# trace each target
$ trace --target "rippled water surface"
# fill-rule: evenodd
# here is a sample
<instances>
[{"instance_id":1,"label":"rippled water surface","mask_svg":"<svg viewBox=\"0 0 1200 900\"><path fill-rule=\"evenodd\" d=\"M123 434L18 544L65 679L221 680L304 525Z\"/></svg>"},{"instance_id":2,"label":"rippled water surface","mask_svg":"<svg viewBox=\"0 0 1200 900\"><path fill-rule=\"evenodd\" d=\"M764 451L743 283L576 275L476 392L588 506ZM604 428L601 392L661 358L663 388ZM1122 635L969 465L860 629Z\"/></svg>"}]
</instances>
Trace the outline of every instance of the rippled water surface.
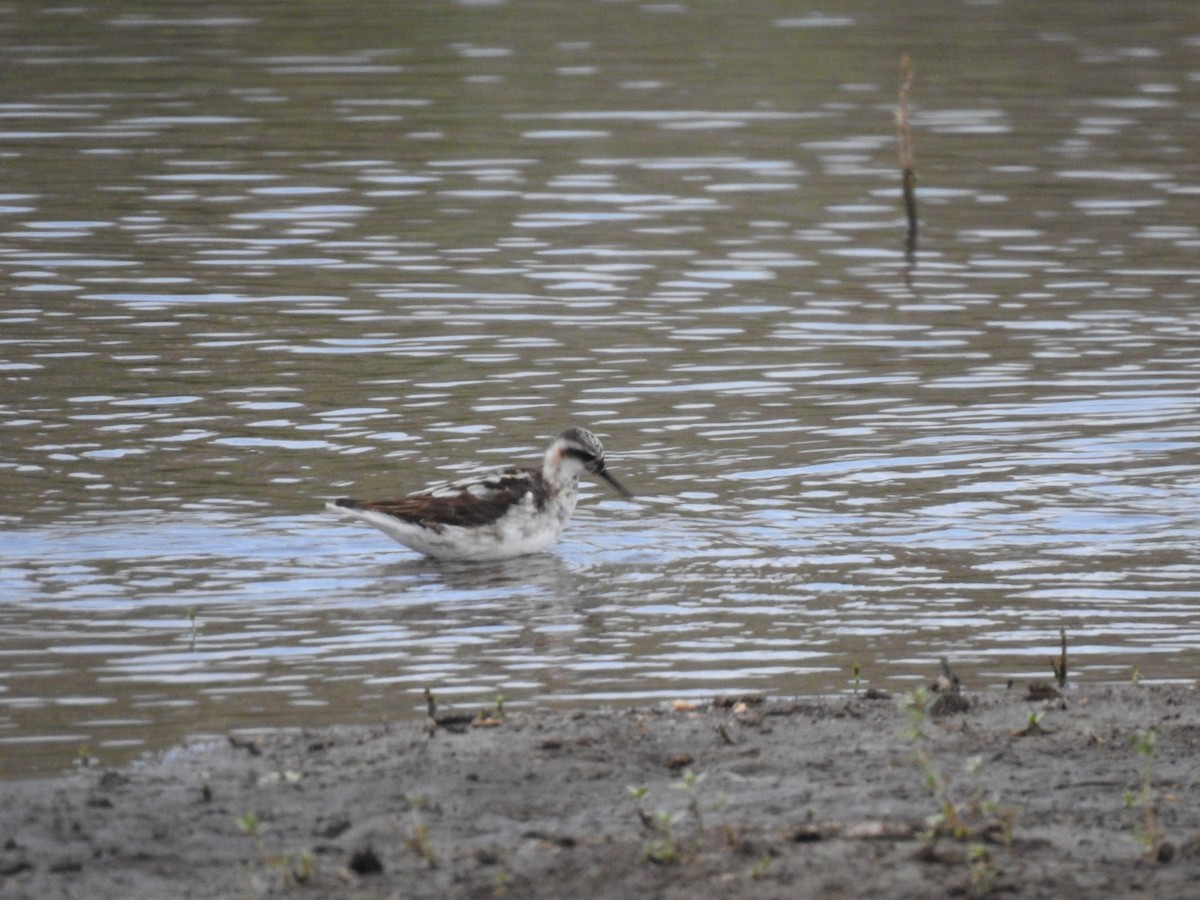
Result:
<instances>
[{"instance_id":1,"label":"rippled water surface","mask_svg":"<svg viewBox=\"0 0 1200 900\"><path fill-rule=\"evenodd\" d=\"M630 704L748 690L779 695L852 690L856 663L866 682L898 691L926 681L943 655L975 690L1048 675L1064 627L1076 680L1195 679L1200 652L1200 223L1200 23L1190 2L1044 4L1039 2L801 3L453 2L275 3L90 5L0 11L5 77L0 96L0 776L59 770L82 753L110 762L193 735L249 726L378 720L420 714L427 685L445 705ZM564 541L547 554L496 564L435 564L320 508L331 495L392 495L488 466L537 461L552 435L572 421L597 430L634 501L589 484ZM907 52L916 64L913 117L922 227L917 257L906 260L894 130L898 58Z\"/></svg>"}]
</instances>

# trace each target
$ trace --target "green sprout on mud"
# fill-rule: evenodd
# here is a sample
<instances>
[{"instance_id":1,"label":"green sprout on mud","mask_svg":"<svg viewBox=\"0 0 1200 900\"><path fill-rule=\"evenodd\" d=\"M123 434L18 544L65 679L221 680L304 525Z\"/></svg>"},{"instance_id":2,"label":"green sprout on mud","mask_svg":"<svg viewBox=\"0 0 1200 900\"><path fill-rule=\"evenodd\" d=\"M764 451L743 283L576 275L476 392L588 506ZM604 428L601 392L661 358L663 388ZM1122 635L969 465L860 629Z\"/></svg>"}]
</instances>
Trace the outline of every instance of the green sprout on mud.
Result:
<instances>
[{"instance_id":1,"label":"green sprout on mud","mask_svg":"<svg viewBox=\"0 0 1200 900\"><path fill-rule=\"evenodd\" d=\"M981 844L973 844L968 852L968 882L969 892L972 896L979 897L989 896L994 892L996 885L997 871L985 846Z\"/></svg>"},{"instance_id":2,"label":"green sprout on mud","mask_svg":"<svg viewBox=\"0 0 1200 900\"><path fill-rule=\"evenodd\" d=\"M750 878L754 880L758 880L766 877L773 858L770 852L764 852L759 858L751 867L749 873Z\"/></svg>"},{"instance_id":3,"label":"green sprout on mud","mask_svg":"<svg viewBox=\"0 0 1200 900\"><path fill-rule=\"evenodd\" d=\"M1036 711L1030 710L1027 716L1026 724L1023 728L1013 732L1014 736L1026 737L1045 733L1041 727L1042 713Z\"/></svg>"},{"instance_id":4,"label":"green sprout on mud","mask_svg":"<svg viewBox=\"0 0 1200 900\"><path fill-rule=\"evenodd\" d=\"M633 799L638 817L643 826L649 828L653 826L653 819L646 810L643 802L649 790L647 786L629 786L627 789Z\"/></svg>"},{"instance_id":5,"label":"green sprout on mud","mask_svg":"<svg viewBox=\"0 0 1200 900\"><path fill-rule=\"evenodd\" d=\"M853 662L851 668L854 684L854 695L856 696L860 693L861 681L861 668L858 662Z\"/></svg>"},{"instance_id":6,"label":"green sprout on mud","mask_svg":"<svg viewBox=\"0 0 1200 900\"><path fill-rule=\"evenodd\" d=\"M983 766L983 758L977 755L967 758L964 769L972 776L972 788L964 800L955 800L949 789L948 779L935 768L928 754L922 751L917 754L917 761L925 775L928 788L938 804L938 811L928 818L926 840L931 841L939 837L948 837L958 842L963 842L980 837L997 834L1005 845L1011 844L1016 811L1004 807L993 797L986 797L980 776Z\"/></svg>"},{"instance_id":7,"label":"green sprout on mud","mask_svg":"<svg viewBox=\"0 0 1200 900\"><path fill-rule=\"evenodd\" d=\"M500 869L495 875L492 880L493 890L493 897L498 898L502 898L507 896L512 876L506 869Z\"/></svg>"},{"instance_id":8,"label":"green sprout on mud","mask_svg":"<svg viewBox=\"0 0 1200 900\"><path fill-rule=\"evenodd\" d=\"M250 838L254 846L256 857L256 862L280 874L285 890L302 885L310 881L316 872L316 861L312 853L306 850L290 854L272 854L267 851L258 818L253 811L249 811L236 821L238 828ZM245 872L248 880L252 877L254 861L245 864Z\"/></svg>"},{"instance_id":9,"label":"green sprout on mud","mask_svg":"<svg viewBox=\"0 0 1200 900\"><path fill-rule=\"evenodd\" d=\"M261 841L261 837L257 817L252 811L248 811L244 816L237 820L238 827L253 839L256 843Z\"/></svg>"},{"instance_id":10,"label":"green sprout on mud","mask_svg":"<svg viewBox=\"0 0 1200 900\"><path fill-rule=\"evenodd\" d=\"M649 842L646 848L646 858L657 863L667 864L677 862L679 858L679 847L674 838L672 829L684 816L683 812L663 810L659 810L656 815L656 828L659 836Z\"/></svg>"},{"instance_id":11,"label":"green sprout on mud","mask_svg":"<svg viewBox=\"0 0 1200 900\"><path fill-rule=\"evenodd\" d=\"M492 708L481 708L476 717L474 724L478 726L498 726L504 723L505 717L504 705L505 699L503 695L497 695L495 703Z\"/></svg>"},{"instance_id":12,"label":"green sprout on mud","mask_svg":"<svg viewBox=\"0 0 1200 900\"><path fill-rule=\"evenodd\" d=\"M949 837L957 841L965 841L971 836L971 830L961 814L959 807L951 797L946 777L935 768L931 758L925 751L919 751L916 757L919 766L925 776L926 784L938 807L938 811L927 818L926 840L931 841L940 836Z\"/></svg>"},{"instance_id":13,"label":"green sprout on mud","mask_svg":"<svg viewBox=\"0 0 1200 900\"><path fill-rule=\"evenodd\" d=\"M428 824L423 820L420 811L426 802L422 796L407 796L411 814L411 830L405 841L407 847L427 863L430 868L437 868L438 862L430 841Z\"/></svg>"},{"instance_id":14,"label":"green sprout on mud","mask_svg":"<svg viewBox=\"0 0 1200 900\"><path fill-rule=\"evenodd\" d=\"M647 809L644 802L649 790L646 786L631 786L627 789L632 798L639 821L653 836L648 842L644 851L644 858L655 863L668 864L679 861L681 850L676 835L676 826L689 814L694 821L697 832L702 832L705 827L700 809L697 787L706 777L687 768L682 774L682 781L673 787L688 793L687 809L683 811L657 810L652 813Z\"/></svg>"},{"instance_id":15,"label":"green sprout on mud","mask_svg":"<svg viewBox=\"0 0 1200 900\"><path fill-rule=\"evenodd\" d=\"M1147 857L1154 857L1158 853L1163 834L1158 826L1153 782L1152 759L1154 754L1158 730L1152 728L1138 731L1130 738L1136 753L1144 759L1140 784L1138 790L1125 792L1124 801L1127 808L1140 808L1142 815L1142 821L1134 827L1133 836L1143 847Z\"/></svg>"},{"instance_id":16,"label":"green sprout on mud","mask_svg":"<svg viewBox=\"0 0 1200 900\"><path fill-rule=\"evenodd\" d=\"M990 853L983 842L999 838L1006 846L1011 845L1016 811L1002 806L994 796L988 796L982 783L983 757L977 755L966 758L964 768L971 778L971 788L965 797L957 797L951 792L949 780L935 764L930 752L920 748L913 758L925 779L926 785L936 804L936 811L928 817L923 840L929 848L940 838L947 838L961 844L969 844L966 854L968 890L972 897L990 896L995 890L997 872ZM898 704L909 720L905 733L913 741L926 741L925 725L930 703L930 696L923 688L900 697Z\"/></svg>"},{"instance_id":17,"label":"green sprout on mud","mask_svg":"<svg viewBox=\"0 0 1200 900\"><path fill-rule=\"evenodd\" d=\"M689 768L682 773L682 782L674 787L688 792L688 811L692 816L699 831L703 831L704 825L699 806L699 801L696 788L705 778L705 774L698 774Z\"/></svg>"},{"instance_id":18,"label":"green sprout on mud","mask_svg":"<svg viewBox=\"0 0 1200 900\"><path fill-rule=\"evenodd\" d=\"M627 788L632 797L639 820L646 829L657 835L647 843L644 852L644 858L657 863L672 863L678 861L679 851L671 829L683 816L683 812L673 812L661 810L652 815L645 807L644 801L649 789L644 786L631 786Z\"/></svg>"},{"instance_id":19,"label":"green sprout on mud","mask_svg":"<svg viewBox=\"0 0 1200 900\"><path fill-rule=\"evenodd\" d=\"M922 687L914 691L901 695L897 701L900 710L906 714L909 724L905 734L908 739L914 741L925 737L924 725L930 702L929 692Z\"/></svg>"},{"instance_id":20,"label":"green sprout on mud","mask_svg":"<svg viewBox=\"0 0 1200 900\"><path fill-rule=\"evenodd\" d=\"M738 848L740 844L737 828L728 819L725 814L729 803L729 796L722 792L717 796L714 806L714 811L721 820L720 833L726 845L731 848Z\"/></svg>"}]
</instances>

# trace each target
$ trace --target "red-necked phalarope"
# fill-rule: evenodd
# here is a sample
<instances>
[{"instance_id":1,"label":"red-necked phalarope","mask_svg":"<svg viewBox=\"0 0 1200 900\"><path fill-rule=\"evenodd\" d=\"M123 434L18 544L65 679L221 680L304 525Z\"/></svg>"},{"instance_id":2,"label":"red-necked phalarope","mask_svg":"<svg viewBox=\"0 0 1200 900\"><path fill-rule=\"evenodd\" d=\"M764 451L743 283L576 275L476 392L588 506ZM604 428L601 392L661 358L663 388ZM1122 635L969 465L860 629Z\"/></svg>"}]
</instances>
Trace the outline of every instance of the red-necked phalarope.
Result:
<instances>
[{"instance_id":1,"label":"red-necked phalarope","mask_svg":"<svg viewBox=\"0 0 1200 900\"><path fill-rule=\"evenodd\" d=\"M358 518L414 550L439 559L494 560L534 553L558 540L577 503L578 478L584 471L600 476L626 498L633 495L606 470L602 443L589 430L573 426L561 432L547 450L542 468L510 468L437 486L396 499L373 501L338 499L326 505L330 510Z\"/></svg>"}]
</instances>

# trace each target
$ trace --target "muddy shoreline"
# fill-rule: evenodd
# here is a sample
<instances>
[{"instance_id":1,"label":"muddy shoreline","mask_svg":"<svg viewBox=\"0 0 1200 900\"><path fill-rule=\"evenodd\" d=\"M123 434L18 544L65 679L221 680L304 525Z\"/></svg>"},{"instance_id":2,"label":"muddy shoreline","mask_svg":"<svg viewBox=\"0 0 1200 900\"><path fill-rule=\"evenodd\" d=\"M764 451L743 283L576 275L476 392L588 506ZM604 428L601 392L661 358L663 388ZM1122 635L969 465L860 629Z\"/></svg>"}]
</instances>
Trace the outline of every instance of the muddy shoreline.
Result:
<instances>
[{"instance_id":1,"label":"muddy shoreline","mask_svg":"<svg viewBox=\"0 0 1200 900\"><path fill-rule=\"evenodd\" d=\"M128 766L5 784L0 819L0 898L461 897L888 897L1195 897L1200 872L1200 692L1183 685L1080 686L1059 699L1031 699L1024 689L969 695L967 711L937 716L887 698L739 699L640 710L445 715L431 722L238 734L191 744Z\"/></svg>"}]
</instances>

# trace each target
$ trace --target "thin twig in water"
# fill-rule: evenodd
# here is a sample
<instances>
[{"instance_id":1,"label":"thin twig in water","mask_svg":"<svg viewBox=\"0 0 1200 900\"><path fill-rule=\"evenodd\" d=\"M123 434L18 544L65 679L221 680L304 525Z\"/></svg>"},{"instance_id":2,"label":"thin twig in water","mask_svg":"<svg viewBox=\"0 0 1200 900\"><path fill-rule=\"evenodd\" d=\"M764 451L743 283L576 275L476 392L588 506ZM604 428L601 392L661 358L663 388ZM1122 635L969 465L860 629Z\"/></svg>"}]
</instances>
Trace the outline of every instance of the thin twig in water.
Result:
<instances>
[{"instance_id":1,"label":"thin twig in water","mask_svg":"<svg viewBox=\"0 0 1200 900\"><path fill-rule=\"evenodd\" d=\"M1059 687L1065 687L1067 679L1067 641L1065 631L1065 627L1060 627L1060 655L1057 661L1052 657L1050 661L1055 677Z\"/></svg>"},{"instance_id":2,"label":"thin twig in water","mask_svg":"<svg viewBox=\"0 0 1200 900\"><path fill-rule=\"evenodd\" d=\"M909 119L909 101L914 74L913 66L908 55L903 55L900 62L900 78L899 103L896 115L898 138L899 159L902 172L903 196L907 222L907 233L905 245L906 255L911 263L916 250L918 231L918 218L915 193L916 180L915 167L915 154Z\"/></svg>"}]
</instances>

